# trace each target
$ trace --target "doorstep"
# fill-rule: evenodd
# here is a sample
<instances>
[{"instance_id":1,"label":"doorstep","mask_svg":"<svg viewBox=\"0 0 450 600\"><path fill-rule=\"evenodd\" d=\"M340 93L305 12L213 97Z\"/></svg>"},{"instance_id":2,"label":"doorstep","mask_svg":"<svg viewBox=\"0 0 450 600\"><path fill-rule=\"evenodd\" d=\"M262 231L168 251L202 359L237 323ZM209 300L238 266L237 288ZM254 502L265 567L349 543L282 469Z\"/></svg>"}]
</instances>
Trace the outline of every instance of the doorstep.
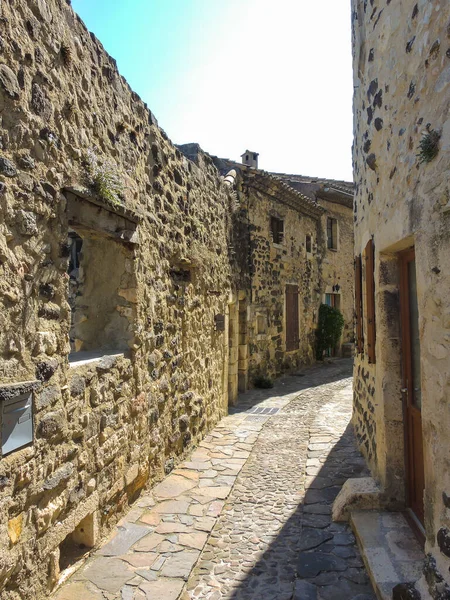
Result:
<instances>
[{"instance_id":1,"label":"doorstep","mask_svg":"<svg viewBox=\"0 0 450 600\"><path fill-rule=\"evenodd\" d=\"M402 513L375 510L373 511L352 511L350 517L350 523L358 543L362 556L373 586L379 600L391 600L393 588L399 583L414 583L421 577L425 555L421 546L405 517Z\"/></svg>"}]
</instances>

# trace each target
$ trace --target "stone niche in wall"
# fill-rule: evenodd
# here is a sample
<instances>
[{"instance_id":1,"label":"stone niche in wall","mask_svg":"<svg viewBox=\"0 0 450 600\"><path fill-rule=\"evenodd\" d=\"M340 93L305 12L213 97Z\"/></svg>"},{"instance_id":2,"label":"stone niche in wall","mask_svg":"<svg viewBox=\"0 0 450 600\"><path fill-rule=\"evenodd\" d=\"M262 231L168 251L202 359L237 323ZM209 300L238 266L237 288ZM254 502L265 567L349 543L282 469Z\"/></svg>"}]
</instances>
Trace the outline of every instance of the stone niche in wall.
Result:
<instances>
[{"instance_id":1,"label":"stone niche in wall","mask_svg":"<svg viewBox=\"0 0 450 600\"><path fill-rule=\"evenodd\" d=\"M67 201L67 242L69 289L69 303L71 310L70 344L71 348L70 360L76 361L82 359L106 354L123 353L133 345L136 314L137 292L135 261L135 251L138 243L137 216L121 206L112 206L78 192L65 190Z\"/></svg>"}]
</instances>

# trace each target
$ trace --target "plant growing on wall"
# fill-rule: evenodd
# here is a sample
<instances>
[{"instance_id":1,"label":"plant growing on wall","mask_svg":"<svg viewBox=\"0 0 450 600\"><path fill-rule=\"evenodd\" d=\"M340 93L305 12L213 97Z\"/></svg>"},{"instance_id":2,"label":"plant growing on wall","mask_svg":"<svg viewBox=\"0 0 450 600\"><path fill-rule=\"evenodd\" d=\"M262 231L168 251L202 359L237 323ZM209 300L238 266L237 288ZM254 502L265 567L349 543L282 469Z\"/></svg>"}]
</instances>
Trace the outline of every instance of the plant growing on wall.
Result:
<instances>
[{"instance_id":1,"label":"plant growing on wall","mask_svg":"<svg viewBox=\"0 0 450 600\"><path fill-rule=\"evenodd\" d=\"M429 163L436 157L439 152L439 141L441 136L440 133L433 129L427 128L427 130L422 136L422 138L419 143L419 151L417 155L420 163Z\"/></svg>"},{"instance_id":2,"label":"plant growing on wall","mask_svg":"<svg viewBox=\"0 0 450 600\"><path fill-rule=\"evenodd\" d=\"M321 304L319 310L318 327L316 331L316 360L323 360L324 353L327 349L336 347L341 337L344 325L344 318L342 314L337 308L331 307L325 304Z\"/></svg>"},{"instance_id":3,"label":"plant growing on wall","mask_svg":"<svg viewBox=\"0 0 450 600\"><path fill-rule=\"evenodd\" d=\"M100 159L94 149L89 149L85 157L84 162L86 183L89 189L95 194L104 200L108 201L116 205L122 203L123 199L124 187L116 165L113 161L105 158Z\"/></svg>"},{"instance_id":4,"label":"plant growing on wall","mask_svg":"<svg viewBox=\"0 0 450 600\"><path fill-rule=\"evenodd\" d=\"M60 55L64 65L68 68L72 63L72 53L69 45L63 43L60 48Z\"/></svg>"}]
</instances>

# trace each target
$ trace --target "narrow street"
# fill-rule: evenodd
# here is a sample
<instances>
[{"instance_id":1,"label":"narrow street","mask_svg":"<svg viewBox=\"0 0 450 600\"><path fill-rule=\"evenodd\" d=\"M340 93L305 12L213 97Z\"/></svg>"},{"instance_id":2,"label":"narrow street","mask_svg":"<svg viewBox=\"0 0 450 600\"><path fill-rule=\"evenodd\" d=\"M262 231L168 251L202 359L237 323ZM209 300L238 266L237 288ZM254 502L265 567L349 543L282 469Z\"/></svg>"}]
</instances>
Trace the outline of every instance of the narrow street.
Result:
<instances>
[{"instance_id":1,"label":"narrow street","mask_svg":"<svg viewBox=\"0 0 450 600\"><path fill-rule=\"evenodd\" d=\"M54 600L222 600L374 600L374 595L349 525L331 522L331 504L347 478L367 475L363 461L356 449L350 424L352 405L352 363L347 359L305 370L302 375L280 378L272 390L254 390L241 397L238 407L232 410L190 456L149 493L141 497L104 546L54 594Z\"/></svg>"}]
</instances>

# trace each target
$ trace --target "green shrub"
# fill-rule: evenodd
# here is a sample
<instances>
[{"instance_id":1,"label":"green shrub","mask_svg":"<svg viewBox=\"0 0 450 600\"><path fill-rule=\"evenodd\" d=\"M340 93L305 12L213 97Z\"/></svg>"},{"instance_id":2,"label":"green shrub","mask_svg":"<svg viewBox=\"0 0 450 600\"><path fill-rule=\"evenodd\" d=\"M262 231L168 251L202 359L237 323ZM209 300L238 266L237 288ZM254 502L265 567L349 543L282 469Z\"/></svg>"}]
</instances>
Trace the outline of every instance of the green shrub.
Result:
<instances>
[{"instance_id":1,"label":"green shrub","mask_svg":"<svg viewBox=\"0 0 450 600\"><path fill-rule=\"evenodd\" d=\"M342 314L337 308L331 307L325 304L321 304L319 310L318 327L316 331L316 356L317 360L323 360L323 356L325 351L330 348L334 348L338 343L341 337L344 325L344 319Z\"/></svg>"},{"instance_id":2,"label":"green shrub","mask_svg":"<svg viewBox=\"0 0 450 600\"><path fill-rule=\"evenodd\" d=\"M422 138L419 143L419 151L417 155L419 158L419 163L429 163L438 155L439 151L439 143L441 135L440 133L434 130L428 128L426 132L423 133Z\"/></svg>"},{"instance_id":3,"label":"green shrub","mask_svg":"<svg viewBox=\"0 0 450 600\"><path fill-rule=\"evenodd\" d=\"M95 194L104 200L114 205L121 204L124 191L123 183L118 172L117 166L112 159L103 158L99 158L94 149L89 149L84 159L85 175L86 183L89 189Z\"/></svg>"},{"instance_id":4,"label":"green shrub","mask_svg":"<svg viewBox=\"0 0 450 600\"><path fill-rule=\"evenodd\" d=\"M261 375L255 377L253 381L254 385L256 388L267 389L273 388L274 384L273 380L269 377Z\"/></svg>"}]
</instances>

